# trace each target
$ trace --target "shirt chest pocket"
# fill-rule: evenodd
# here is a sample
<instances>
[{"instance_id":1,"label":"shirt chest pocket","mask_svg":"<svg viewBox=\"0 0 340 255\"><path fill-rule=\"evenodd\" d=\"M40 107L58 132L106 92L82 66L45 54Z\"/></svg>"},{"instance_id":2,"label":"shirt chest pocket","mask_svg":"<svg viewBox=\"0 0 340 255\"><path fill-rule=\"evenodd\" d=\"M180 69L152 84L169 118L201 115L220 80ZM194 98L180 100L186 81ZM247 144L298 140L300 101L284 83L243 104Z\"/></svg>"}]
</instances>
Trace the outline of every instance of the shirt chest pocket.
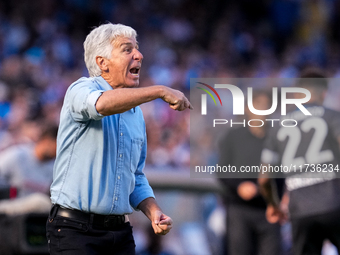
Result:
<instances>
[{"instance_id":1,"label":"shirt chest pocket","mask_svg":"<svg viewBox=\"0 0 340 255\"><path fill-rule=\"evenodd\" d=\"M143 142L141 139L132 139L131 142L131 147L130 164L130 169L132 173L136 173L135 172L137 169L141 154Z\"/></svg>"}]
</instances>

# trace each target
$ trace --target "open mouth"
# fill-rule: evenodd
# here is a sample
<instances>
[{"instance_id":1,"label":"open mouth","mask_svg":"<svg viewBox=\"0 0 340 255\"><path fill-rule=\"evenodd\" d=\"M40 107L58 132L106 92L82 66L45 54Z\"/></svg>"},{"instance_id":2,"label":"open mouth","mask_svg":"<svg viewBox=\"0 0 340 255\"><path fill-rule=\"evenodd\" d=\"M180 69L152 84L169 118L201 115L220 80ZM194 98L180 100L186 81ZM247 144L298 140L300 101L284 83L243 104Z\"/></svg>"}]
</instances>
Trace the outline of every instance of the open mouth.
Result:
<instances>
[{"instance_id":1,"label":"open mouth","mask_svg":"<svg viewBox=\"0 0 340 255\"><path fill-rule=\"evenodd\" d=\"M138 76L139 75L140 67L133 67L135 68L132 68L128 71L133 75Z\"/></svg>"}]
</instances>

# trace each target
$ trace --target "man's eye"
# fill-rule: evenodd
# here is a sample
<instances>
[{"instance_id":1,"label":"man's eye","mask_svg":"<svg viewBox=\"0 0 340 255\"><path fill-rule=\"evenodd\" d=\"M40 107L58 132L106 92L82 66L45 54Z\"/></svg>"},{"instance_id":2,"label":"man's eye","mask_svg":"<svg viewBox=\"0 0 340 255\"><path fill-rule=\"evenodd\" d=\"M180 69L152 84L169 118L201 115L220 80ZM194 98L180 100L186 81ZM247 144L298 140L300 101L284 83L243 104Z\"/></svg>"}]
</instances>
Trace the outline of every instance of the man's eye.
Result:
<instances>
[{"instance_id":1,"label":"man's eye","mask_svg":"<svg viewBox=\"0 0 340 255\"><path fill-rule=\"evenodd\" d=\"M125 47L124 52L131 52L131 48L126 48Z\"/></svg>"}]
</instances>

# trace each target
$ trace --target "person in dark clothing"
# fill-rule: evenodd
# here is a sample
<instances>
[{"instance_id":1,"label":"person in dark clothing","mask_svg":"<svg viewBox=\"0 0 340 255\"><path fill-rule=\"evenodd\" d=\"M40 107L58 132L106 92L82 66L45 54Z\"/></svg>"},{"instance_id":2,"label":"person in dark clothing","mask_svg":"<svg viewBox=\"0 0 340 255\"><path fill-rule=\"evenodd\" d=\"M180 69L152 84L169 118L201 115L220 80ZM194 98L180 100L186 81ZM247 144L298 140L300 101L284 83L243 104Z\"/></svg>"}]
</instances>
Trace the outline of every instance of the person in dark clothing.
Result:
<instances>
[{"instance_id":1,"label":"person in dark clothing","mask_svg":"<svg viewBox=\"0 0 340 255\"><path fill-rule=\"evenodd\" d=\"M328 238L340 251L340 182L339 175L340 153L339 149L340 135L340 113L322 106L327 90L328 82L321 70L307 69L302 74L296 86L310 90L311 98L304 106L306 110L310 112L312 116L303 114L299 109L295 109L286 116L287 119L298 119L298 124L290 128L281 127L273 128L266 139L262 155L263 164L290 166L297 169L285 173L285 180L286 188L289 193L289 215L292 225L293 255L321 255L323 243ZM267 213L268 222L276 222L285 215L281 210L269 177L259 178L261 191L268 202ZM301 93L295 93L294 98L301 98Z\"/></svg>"},{"instance_id":2,"label":"person in dark clothing","mask_svg":"<svg viewBox=\"0 0 340 255\"><path fill-rule=\"evenodd\" d=\"M257 178L230 178L226 175L219 179L225 189L225 201L227 212L227 229L225 247L225 254L232 255L251 255L255 254L270 255L281 253L280 234L280 228L279 224L269 224L266 220L265 216L266 204L258 191L257 182ZM219 165L224 166L235 166L237 170L242 166L256 166L260 165L261 153L266 133L266 128L264 124L262 127L241 126L230 130L220 143L220 154ZM260 110L269 108L270 100L265 91L257 91L253 96L253 102L254 108ZM246 106L246 119L260 119L264 120L265 116L258 116L251 113ZM257 177L256 172L252 177ZM251 177L249 175L244 177Z\"/></svg>"}]
</instances>

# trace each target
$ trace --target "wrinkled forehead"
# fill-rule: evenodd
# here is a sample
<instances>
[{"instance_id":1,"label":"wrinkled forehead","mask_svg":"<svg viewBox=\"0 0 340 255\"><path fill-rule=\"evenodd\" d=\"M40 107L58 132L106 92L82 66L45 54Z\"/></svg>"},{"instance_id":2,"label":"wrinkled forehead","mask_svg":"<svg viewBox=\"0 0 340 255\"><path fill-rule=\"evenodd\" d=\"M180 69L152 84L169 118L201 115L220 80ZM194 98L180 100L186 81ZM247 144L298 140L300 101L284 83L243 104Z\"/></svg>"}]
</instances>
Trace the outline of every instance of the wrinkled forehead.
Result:
<instances>
[{"instance_id":1,"label":"wrinkled forehead","mask_svg":"<svg viewBox=\"0 0 340 255\"><path fill-rule=\"evenodd\" d=\"M113 39L112 44L114 48L118 48L122 46L122 45L131 44L135 47L138 46L138 43L135 37L128 37L121 35L123 36L118 36Z\"/></svg>"}]
</instances>

